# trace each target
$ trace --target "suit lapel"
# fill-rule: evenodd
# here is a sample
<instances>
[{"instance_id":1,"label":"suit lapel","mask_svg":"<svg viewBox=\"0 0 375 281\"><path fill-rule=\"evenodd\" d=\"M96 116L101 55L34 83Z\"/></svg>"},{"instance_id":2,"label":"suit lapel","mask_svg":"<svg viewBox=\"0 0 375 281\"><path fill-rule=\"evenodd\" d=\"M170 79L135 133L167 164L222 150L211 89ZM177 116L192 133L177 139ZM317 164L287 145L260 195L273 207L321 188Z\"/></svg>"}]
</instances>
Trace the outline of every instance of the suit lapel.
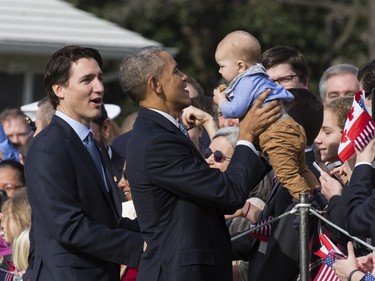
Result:
<instances>
[{"instance_id":1,"label":"suit lapel","mask_svg":"<svg viewBox=\"0 0 375 281\"><path fill-rule=\"evenodd\" d=\"M188 146L195 147L192 141L187 138L186 137L180 130L177 126L171 122L166 118L160 114L152 110L144 108L140 108L138 113L138 117L136 118L143 118L151 120L151 121L156 123L161 126L166 130L176 135L182 139Z\"/></svg>"},{"instance_id":2,"label":"suit lapel","mask_svg":"<svg viewBox=\"0 0 375 281\"><path fill-rule=\"evenodd\" d=\"M100 174L89 152L85 147L81 140L75 132L70 126L70 125L60 118L56 116L54 116L51 122L55 122L59 124L65 132L65 140L72 149L74 154L79 156L78 159L81 159L84 166L86 166L92 175L107 201L112 207L114 213L118 216L121 209L121 203L117 202L112 196L113 192L113 179L109 180L108 178L112 178L111 175L106 168L108 168L108 166L104 160L103 151L96 145L100 155L102 162L102 164L106 174L108 186L110 188L110 192L108 192ZM118 194L118 192L115 193Z\"/></svg>"}]
</instances>

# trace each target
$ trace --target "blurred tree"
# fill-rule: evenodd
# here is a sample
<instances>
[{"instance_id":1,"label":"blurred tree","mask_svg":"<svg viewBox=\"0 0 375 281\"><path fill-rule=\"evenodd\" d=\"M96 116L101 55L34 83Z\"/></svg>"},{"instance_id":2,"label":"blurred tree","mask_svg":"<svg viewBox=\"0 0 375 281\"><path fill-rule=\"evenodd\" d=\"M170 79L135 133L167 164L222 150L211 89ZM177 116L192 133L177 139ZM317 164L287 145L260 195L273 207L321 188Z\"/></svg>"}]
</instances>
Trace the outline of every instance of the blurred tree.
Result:
<instances>
[{"instance_id":1,"label":"blurred tree","mask_svg":"<svg viewBox=\"0 0 375 281\"><path fill-rule=\"evenodd\" d=\"M369 2L375 2L370 0L271 0L170 0L109 0L105 1L97 0L67 0L82 9L87 10L129 29L139 33L148 38L161 42L167 47L177 48L176 59L183 71L197 79L206 90L206 94L210 94L220 78L214 56L216 45L225 34L236 29L247 30L259 39L264 50L277 45L287 45L296 48L306 56L311 69L311 85L312 91L317 91L317 84L321 74L331 64L342 62L350 63L360 66L374 56L375 45L375 39L368 34L375 34L369 28L371 15ZM375 29L375 23L372 19L372 29ZM375 10L374 3L371 10Z\"/></svg>"}]
</instances>

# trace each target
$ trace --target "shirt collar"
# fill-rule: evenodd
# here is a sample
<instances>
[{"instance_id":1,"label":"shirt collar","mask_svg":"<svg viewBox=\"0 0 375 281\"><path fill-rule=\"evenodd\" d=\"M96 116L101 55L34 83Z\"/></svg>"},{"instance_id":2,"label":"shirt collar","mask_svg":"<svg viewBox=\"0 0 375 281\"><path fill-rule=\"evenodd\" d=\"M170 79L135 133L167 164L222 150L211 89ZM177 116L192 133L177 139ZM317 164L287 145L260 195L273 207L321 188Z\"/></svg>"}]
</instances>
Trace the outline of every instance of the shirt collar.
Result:
<instances>
[{"instance_id":1,"label":"shirt collar","mask_svg":"<svg viewBox=\"0 0 375 281\"><path fill-rule=\"evenodd\" d=\"M57 109L55 115L61 118L69 124L79 137L82 141L86 138L90 130L92 129L87 127L81 123L73 119L62 112L58 110Z\"/></svg>"},{"instance_id":2,"label":"shirt collar","mask_svg":"<svg viewBox=\"0 0 375 281\"><path fill-rule=\"evenodd\" d=\"M166 118L171 122L177 127L179 127L179 125L177 121L170 115L162 111L155 109L151 108L147 108L149 109L156 112L160 114Z\"/></svg>"}]
</instances>

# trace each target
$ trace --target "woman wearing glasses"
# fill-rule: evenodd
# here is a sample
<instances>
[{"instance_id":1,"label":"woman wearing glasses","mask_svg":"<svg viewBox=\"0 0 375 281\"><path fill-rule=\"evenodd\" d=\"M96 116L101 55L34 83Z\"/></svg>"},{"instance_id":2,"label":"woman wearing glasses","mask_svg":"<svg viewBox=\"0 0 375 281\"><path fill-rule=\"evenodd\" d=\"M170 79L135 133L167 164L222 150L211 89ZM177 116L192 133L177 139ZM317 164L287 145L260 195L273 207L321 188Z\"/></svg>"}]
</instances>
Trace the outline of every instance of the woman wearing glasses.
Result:
<instances>
[{"instance_id":1,"label":"woman wearing glasses","mask_svg":"<svg viewBox=\"0 0 375 281\"><path fill-rule=\"evenodd\" d=\"M241 232L249 228L250 224L257 223L258 217L264 206L264 202L272 187L272 177L270 173L250 192L248 201L245 203L244 208L240 209L235 213L230 215L225 215L226 218L229 225L229 229L230 233ZM210 146L205 150L204 155L205 158L210 167L218 169L223 172L227 169L236 145L239 131L239 127L230 126L219 128L213 137ZM233 280L246 280L247 278L248 263L243 261L234 261L233 268Z\"/></svg>"}]
</instances>

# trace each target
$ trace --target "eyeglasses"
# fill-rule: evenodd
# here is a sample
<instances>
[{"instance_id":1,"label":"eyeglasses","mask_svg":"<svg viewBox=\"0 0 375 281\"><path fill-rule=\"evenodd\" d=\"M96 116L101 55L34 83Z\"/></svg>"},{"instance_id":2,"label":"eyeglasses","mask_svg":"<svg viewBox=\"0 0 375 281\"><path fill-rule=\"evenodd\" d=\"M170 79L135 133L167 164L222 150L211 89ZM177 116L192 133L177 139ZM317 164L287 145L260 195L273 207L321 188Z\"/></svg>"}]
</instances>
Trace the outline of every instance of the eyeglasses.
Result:
<instances>
[{"instance_id":1,"label":"eyeglasses","mask_svg":"<svg viewBox=\"0 0 375 281\"><path fill-rule=\"evenodd\" d=\"M8 192L9 191L24 187L23 185L7 184L2 184L4 185L0 185L0 189L2 189Z\"/></svg>"},{"instance_id":2,"label":"eyeglasses","mask_svg":"<svg viewBox=\"0 0 375 281\"><path fill-rule=\"evenodd\" d=\"M293 75L284 76L274 80L273 81L281 85L285 85L291 83L294 79L294 78L299 76L295 74Z\"/></svg>"},{"instance_id":3,"label":"eyeglasses","mask_svg":"<svg viewBox=\"0 0 375 281\"><path fill-rule=\"evenodd\" d=\"M223 161L224 160L228 160L232 159L230 157L226 157L221 151L217 150L213 152L212 151L210 148L206 148L204 152L204 156L206 159L210 157L213 153L214 157L214 161L219 163Z\"/></svg>"}]
</instances>

